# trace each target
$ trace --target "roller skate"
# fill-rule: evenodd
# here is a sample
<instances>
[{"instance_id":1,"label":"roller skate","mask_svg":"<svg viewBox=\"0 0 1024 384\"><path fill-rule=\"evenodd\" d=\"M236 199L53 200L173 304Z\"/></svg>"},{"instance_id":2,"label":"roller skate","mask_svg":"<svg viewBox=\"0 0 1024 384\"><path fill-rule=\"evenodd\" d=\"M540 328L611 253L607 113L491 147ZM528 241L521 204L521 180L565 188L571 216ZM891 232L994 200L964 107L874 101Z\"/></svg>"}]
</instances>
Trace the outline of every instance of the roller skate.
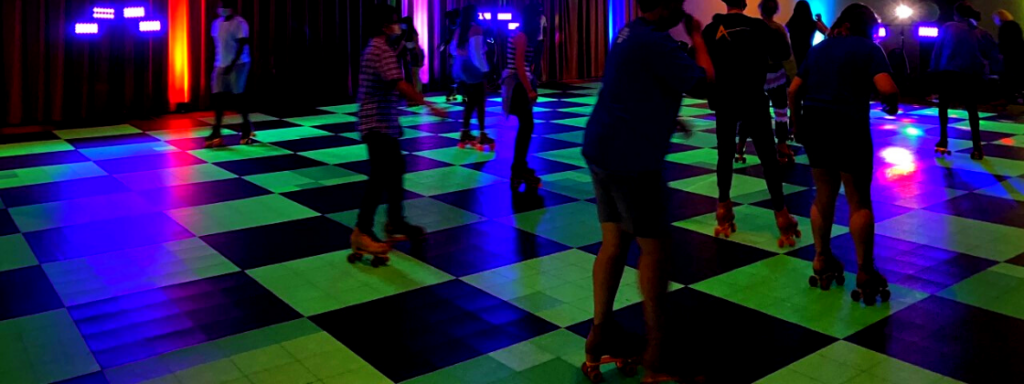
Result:
<instances>
[{"instance_id":1,"label":"roller skate","mask_svg":"<svg viewBox=\"0 0 1024 384\"><path fill-rule=\"evenodd\" d=\"M865 272L865 268L860 268L857 277L857 288L851 292L851 298L856 302L863 300L865 305L872 306L876 303L876 297L883 302L888 302L891 296L891 292L889 291L887 281L874 267L869 267Z\"/></svg>"},{"instance_id":2,"label":"roller skate","mask_svg":"<svg viewBox=\"0 0 1024 384\"><path fill-rule=\"evenodd\" d=\"M376 268L387 264L390 259L388 254L391 250L389 244L376 240L372 234L363 233L358 227L353 232L350 238L350 242L352 246L352 252L347 259L349 263L355 263L363 260L365 255L371 255L370 265Z\"/></svg>"},{"instance_id":3,"label":"roller skate","mask_svg":"<svg viewBox=\"0 0 1024 384\"><path fill-rule=\"evenodd\" d=\"M256 137L256 133L250 128L251 129L247 132L243 133L240 139L240 144L243 145L250 145L254 143L254 138Z\"/></svg>"},{"instance_id":4,"label":"roller skate","mask_svg":"<svg viewBox=\"0 0 1024 384\"><path fill-rule=\"evenodd\" d=\"M739 164L746 164L747 162L745 155L745 143L743 142L737 143L736 154L734 161L734 163Z\"/></svg>"},{"instance_id":5,"label":"roller skate","mask_svg":"<svg viewBox=\"0 0 1024 384\"><path fill-rule=\"evenodd\" d=\"M801 238L802 234L798 227L798 221L793 216L789 214L788 210L784 208L782 211L775 212L776 222L780 232L780 237L778 240L778 244L779 248L792 247L796 245L796 239Z\"/></svg>"},{"instance_id":6,"label":"roller skate","mask_svg":"<svg viewBox=\"0 0 1024 384\"><path fill-rule=\"evenodd\" d=\"M660 343L661 338L654 336L649 338L648 346L644 354L643 363L645 370L645 374L641 383L661 383L678 382L682 380L679 377L666 372L665 368L667 368Z\"/></svg>"},{"instance_id":7,"label":"roller skate","mask_svg":"<svg viewBox=\"0 0 1024 384\"><path fill-rule=\"evenodd\" d=\"M205 139L204 148L216 148L225 146L224 145L223 139L220 135L216 136L211 135Z\"/></svg>"},{"instance_id":8,"label":"roller skate","mask_svg":"<svg viewBox=\"0 0 1024 384\"><path fill-rule=\"evenodd\" d=\"M841 286L845 284L844 266L833 254L827 254L829 255L817 257L814 263L813 274L809 279L809 285L812 287L819 287L822 291L826 291L830 290L833 280L837 286Z\"/></svg>"},{"instance_id":9,"label":"roller skate","mask_svg":"<svg viewBox=\"0 0 1024 384\"><path fill-rule=\"evenodd\" d=\"M982 160L984 159L984 155L981 149L980 148L976 148L972 151L971 155L971 159L974 160Z\"/></svg>"},{"instance_id":10,"label":"roller skate","mask_svg":"<svg viewBox=\"0 0 1024 384\"><path fill-rule=\"evenodd\" d=\"M542 185L541 180L536 174L534 170L528 168L524 168L520 170L512 170L511 186L514 191L518 191L522 185L526 184L526 189L535 191Z\"/></svg>"},{"instance_id":11,"label":"roller skate","mask_svg":"<svg viewBox=\"0 0 1024 384\"><path fill-rule=\"evenodd\" d=\"M948 148L948 144L947 140L940 140L935 146L935 153L939 155L940 156L947 156L952 154L952 153Z\"/></svg>"},{"instance_id":12,"label":"roller skate","mask_svg":"<svg viewBox=\"0 0 1024 384\"><path fill-rule=\"evenodd\" d=\"M593 383L599 383L604 381L601 366L607 364L615 364L617 368L624 376L632 377L637 375L643 351L643 341L638 335L631 335L627 332L616 322L607 322L599 325L594 324L587 339L585 348L586 358L581 368L585 376Z\"/></svg>"},{"instance_id":13,"label":"roller skate","mask_svg":"<svg viewBox=\"0 0 1024 384\"><path fill-rule=\"evenodd\" d=\"M458 148L463 149L467 147L475 147L477 142L477 137L473 135L469 129L465 129L461 131L459 145L458 143Z\"/></svg>"},{"instance_id":14,"label":"roller skate","mask_svg":"<svg viewBox=\"0 0 1024 384\"><path fill-rule=\"evenodd\" d=\"M716 214L717 225L714 231L715 237L723 236L728 239L732 234L738 230L735 223L735 215L732 206L732 202L719 202Z\"/></svg>"},{"instance_id":15,"label":"roller skate","mask_svg":"<svg viewBox=\"0 0 1024 384\"><path fill-rule=\"evenodd\" d=\"M496 144L495 140L489 137L485 132L481 132L479 138L475 144L476 150L483 152L487 150L487 147L490 147L490 151L493 152L496 150Z\"/></svg>"},{"instance_id":16,"label":"roller skate","mask_svg":"<svg viewBox=\"0 0 1024 384\"><path fill-rule=\"evenodd\" d=\"M396 242L418 240L425 236L426 232L424 228L414 225L413 225L403 220L398 222L389 222L385 227L385 231L388 236L388 242Z\"/></svg>"},{"instance_id":17,"label":"roller skate","mask_svg":"<svg viewBox=\"0 0 1024 384\"><path fill-rule=\"evenodd\" d=\"M790 148L785 142L777 143L777 156L779 161L782 165L786 165L794 163L794 155Z\"/></svg>"}]
</instances>

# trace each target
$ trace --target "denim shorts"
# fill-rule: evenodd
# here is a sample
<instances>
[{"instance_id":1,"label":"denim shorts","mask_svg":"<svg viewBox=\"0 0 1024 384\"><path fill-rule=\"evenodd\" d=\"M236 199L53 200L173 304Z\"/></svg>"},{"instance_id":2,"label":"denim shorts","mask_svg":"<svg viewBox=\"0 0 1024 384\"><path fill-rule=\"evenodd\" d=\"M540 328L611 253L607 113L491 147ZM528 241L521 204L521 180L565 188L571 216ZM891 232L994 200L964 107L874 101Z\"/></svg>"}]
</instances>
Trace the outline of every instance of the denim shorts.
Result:
<instances>
[{"instance_id":1,"label":"denim shorts","mask_svg":"<svg viewBox=\"0 0 1024 384\"><path fill-rule=\"evenodd\" d=\"M596 196L600 223L617 223L625 231L639 238L660 238L668 235L669 224L668 219L668 188L661 171L624 174L609 173L589 164Z\"/></svg>"}]
</instances>

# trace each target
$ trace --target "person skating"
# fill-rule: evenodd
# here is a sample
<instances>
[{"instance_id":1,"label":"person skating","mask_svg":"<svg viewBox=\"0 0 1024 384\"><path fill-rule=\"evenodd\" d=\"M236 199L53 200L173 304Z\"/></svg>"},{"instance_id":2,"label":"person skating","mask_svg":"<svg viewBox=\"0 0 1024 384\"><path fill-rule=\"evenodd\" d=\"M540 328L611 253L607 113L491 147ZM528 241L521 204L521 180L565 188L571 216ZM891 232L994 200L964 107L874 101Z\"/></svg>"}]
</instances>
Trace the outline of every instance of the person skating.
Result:
<instances>
[{"instance_id":1,"label":"person skating","mask_svg":"<svg viewBox=\"0 0 1024 384\"><path fill-rule=\"evenodd\" d=\"M494 149L494 140L486 135L485 128L485 118L486 92L485 77L489 70L489 66L485 57L484 36L484 28L479 25L477 16L478 12L476 5L467 5L462 10L462 18L451 42L455 61L453 69L453 76L458 82L464 96L464 109L459 148L475 146L482 151L486 145ZM473 135L470 130L471 120L475 112L477 116L480 138Z\"/></svg>"},{"instance_id":2,"label":"person skating","mask_svg":"<svg viewBox=\"0 0 1024 384\"><path fill-rule=\"evenodd\" d=\"M537 80L528 69L536 53L531 42L540 33L541 15L537 6L525 6L523 17L523 24L509 36L506 60L508 64L501 78L502 89L503 109L506 115L516 115L519 125L517 133L511 172L512 188L517 189L524 184L530 189L535 189L540 186L541 180L528 165L527 158L534 128L533 106L538 99L537 88Z\"/></svg>"},{"instance_id":3,"label":"person skating","mask_svg":"<svg viewBox=\"0 0 1024 384\"><path fill-rule=\"evenodd\" d=\"M794 129L808 156L817 192L811 215L816 254L810 284L828 291L833 281L843 285L844 266L832 253L830 245L836 200L841 185L845 186L845 195L849 205L851 234L855 244L858 265L857 288L852 295L855 300L863 299L866 304L873 304L879 295L883 301L888 300L887 280L876 270L873 256L874 238L874 219L870 197L874 154L871 133L869 102L873 91L880 94L887 114L894 115L898 112L899 91L891 75L891 69L883 50L870 39L878 22L873 11L865 5L853 4L846 8L834 25L835 35L813 48L790 88L790 104L794 110Z\"/></svg>"},{"instance_id":4,"label":"person skating","mask_svg":"<svg viewBox=\"0 0 1024 384\"><path fill-rule=\"evenodd\" d=\"M425 104L436 115L444 117L446 113L430 104L405 81L395 50L401 32L396 8L386 5L377 5L373 10L371 21L376 27L376 36L372 38L362 55L358 99L360 106L358 113L358 127L369 153L370 171L366 189L359 210L356 227L351 236L351 243L355 253L363 253L385 258L389 248L388 244L380 240L374 233L374 218L382 196L386 196L388 205L388 222L385 230L389 240L396 241L423 236L424 230L407 222L403 211L405 161L399 142L403 129L399 122L399 96L404 97L412 104Z\"/></svg>"},{"instance_id":5,"label":"person skating","mask_svg":"<svg viewBox=\"0 0 1024 384\"><path fill-rule=\"evenodd\" d=\"M242 118L240 144L252 144L253 127L249 117L249 104L245 97L245 92L250 66L250 44L249 27L246 21L237 14L237 6L235 0L221 0L218 13L221 17L214 21L211 27L211 35L213 39L216 53L211 83L212 95L212 102L215 112L215 122L211 133L206 139L206 148L219 147L223 145L222 132L224 112L229 104L234 104Z\"/></svg>"},{"instance_id":6,"label":"person skating","mask_svg":"<svg viewBox=\"0 0 1024 384\"><path fill-rule=\"evenodd\" d=\"M789 58L790 50L786 40L771 29L765 21L747 16L742 13L747 7L746 0L724 0L728 13L715 15L703 32L703 39L707 42L708 50L715 67L716 83L709 99L710 106L716 115L716 132L718 143L718 156L717 173L719 193L719 206L716 214L717 224L715 235L728 237L737 229L730 196L733 176L733 164L736 148L737 129L745 136L752 139L763 169L765 181L769 191L777 225L780 232L779 247L792 246L801 235L796 219L786 209L776 148L772 135L772 118L763 108L768 102L764 89L770 62L782 62Z\"/></svg>"},{"instance_id":7,"label":"person skating","mask_svg":"<svg viewBox=\"0 0 1024 384\"><path fill-rule=\"evenodd\" d=\"M594 323L586 344L586 361L581 369L592 380L600 380L600 365L606 363L622 364L628 374L641 352L646 372L645 382L659 382L672 378L665 354L663 302L667 290L668 204L668 189L663 173L673 134L677 127L677 113L684 93L701 97L714 73L703 39L700 35L701 23L689 18L686 27L694 42L696 63L669 34L668 30L684 21L683 0L638 0L642 15L620 30L608 56L602 88L584 134L583 155L590 169L596 195L603 242L593 267L594 302ZM647 333L646 349L613 320L613 306L626 261L626 253L635 238L641 249L639 275Z\"/></svg>"}]
</instances>

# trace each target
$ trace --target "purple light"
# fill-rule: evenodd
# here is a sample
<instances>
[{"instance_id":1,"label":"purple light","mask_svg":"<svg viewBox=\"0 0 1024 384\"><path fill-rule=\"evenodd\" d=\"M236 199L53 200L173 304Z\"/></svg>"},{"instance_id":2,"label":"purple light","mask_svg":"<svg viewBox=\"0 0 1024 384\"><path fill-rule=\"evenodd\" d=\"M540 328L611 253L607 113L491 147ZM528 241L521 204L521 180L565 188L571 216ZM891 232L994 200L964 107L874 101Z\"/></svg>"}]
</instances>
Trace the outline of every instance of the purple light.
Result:
<instances>
[{"instance_id":1,"label":"purple light","mask_svg":"<svg viewBox=\"0 0 1024 384\"><path fill-rule=\"evenodd\" d=\"M925 37L934 38L938 37L939 33L939 29L937 27L921 26L918 29L918 37Z\"/></svg>"},{"instance_id":2,"label":"purple light","mask_svg":"<svg viewBox=\"0 0 1024 384\"><path fill-rule=\"evenodd\" d=\"M878 32L877 36L882 38L887 37L887 31L886 27L882 26L880 26L878 30Z\"/></svg>"},{"instance_id":3,"label":"purple light","mask_svg":"<svg viewBox=\"0 0 1024 384\"><path fill-rule=\"evenodd\" d=\"M99 29L97 23L75 23L75 34L97 34Z\"/></svg>"},{"instance_id":4,"label":"purple light","mask_svg":"<svg viewBox=\"0 0 1024 384\"><path fill-rule=\"evenodd\" d=\"M511 30L514 30L520 26L520 24L518 23L509 23L508 27L510 31Z\"/></svg>"},{"instance_id":5,"label":"purple light","mask_svg":"<svg viewBox=\"0 0 1024 384\"><path fill-rule=\"evenodd\" d=\"M127 7L123 9L123 14L125 19L132 18L140 18L145 17L146 13L144 7Z\"/></svg>"},{"instance_id":6,"label":"purple light","mask_svg":"<svg viewBox=\"0 0 1024 384\"><path fill-rule=\"evenodd\" d=\"M498 13L497 15L497 19L505 21L512 20L512 14L510 13Z\"/></svg>"},{"instance_id":7,"label":"purple light","mask_svg":"<svg viewBox=\"0 0 1024 384\"><path fill-rule=\"evenodd\" d=\"M141 21L139 24L139 30L142 32L153 32L161 30L161 25L160 21Z\"/></svg>"},{"instance_id":8,"label":"purple light","mask_svg":"<svg viewBox=\"0 0 1024 384\"><path fill-rule=\"evenodd\" d=\"M95 7L93 10L93 17L97 19L115 19L115 11L113 8L109 8Z\"/></svg>"}]
</instances>

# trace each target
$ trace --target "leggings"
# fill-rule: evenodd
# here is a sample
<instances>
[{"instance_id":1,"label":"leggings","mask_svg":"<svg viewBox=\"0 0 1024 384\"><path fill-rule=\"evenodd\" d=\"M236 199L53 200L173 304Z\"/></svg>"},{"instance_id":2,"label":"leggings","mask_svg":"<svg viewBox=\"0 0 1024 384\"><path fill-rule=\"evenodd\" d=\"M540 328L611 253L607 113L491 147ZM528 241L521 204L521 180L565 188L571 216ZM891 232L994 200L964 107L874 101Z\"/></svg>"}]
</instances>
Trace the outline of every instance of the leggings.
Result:
<instances>
[{"instance_id":1,"label":"leggings","mask_svg":"<svg viewBox=\"0 0 1024 384\"><path fill-rule=\"evenodd\" d=\"M376 132L369 132L364 135L363 139L367 146L369 157L370 172L366 189L361 202L357 220L357 228L366 233L373 233L374 219L378 207L385 195L388 206L388 219L391 223L404 221L403 201L404 197L403 178L406 171L406 164L398 139L387 134Z\"/></svg>"},{"instance_id":2,"label":"leggings","mask_svg":"<svg viewBox=\"0 0 1024 384\"><path fill-rule=\"evenodd\" d=\"M978 85L982 79L956 72L945 71L939 73L940 95L938 108L941 128L940 139L944 142L948 141L949 108L952 101L959 101L964 107L968 113L973 145L976 150L981 148L980 131L980 119L978 109Z\"/></svg>"},{"instance_id":3,"label":"leggings","mask_svg":"<svg viewBox=\"0 0 1024 384\"><path fill-rule=\"evenodd\" d=\"M764 176L771 198L773 209L779 211L785 208L784 195L781 182L780 165L777 159L776 148L773 142L771 131L771 118L762 111L761 107L751 111L716 111L716 125L718 149L718 156L717 173L719 192L719 202L731 202L731 188L733 176L733 164L736 148L737 127L742 135L752 139L763 169Z\"/></svg>"},{"instance_id":4,"label":"leggings","mask_svg":"<svg viewBox=\"0 0 1024 384\"><path fill-rule=\"evenodd\" d=\"M788 110L788 84L769 89L766 91L769 97L771 107L773 108L775 116L775 137L778 144L786 143L790 137ZM749 137L742 129L739 134L739 144L738 149L744 148Z\"/></svg>"},{"instance_id":5,"label":"leggings","mask_svg":"<svg viewBox=\"0 0 1024 384\"><path fill-rule=\"evenodd\" d=\"M485 115L486 95L484 82L475 83L461 82L460 85L464 97L463 130L469 130L473 113L476 112L480 131L483 132L485 124Z\"/></svg>"},{"instance_id":6,"label":"leggings","mask_svg":"<svg viewBox=\"0 0 1024 384\"><path fill-rule=\"evenodd\" d=\"M533 106L529 99L525 88L521 83L517 83L513 89L511 113L516 116L519 123L519 127L517 133L512 168L513 172L523 171L528 169L527 158L531 142L534 129L534 125Z\"/></svg>"}]
</instances>

